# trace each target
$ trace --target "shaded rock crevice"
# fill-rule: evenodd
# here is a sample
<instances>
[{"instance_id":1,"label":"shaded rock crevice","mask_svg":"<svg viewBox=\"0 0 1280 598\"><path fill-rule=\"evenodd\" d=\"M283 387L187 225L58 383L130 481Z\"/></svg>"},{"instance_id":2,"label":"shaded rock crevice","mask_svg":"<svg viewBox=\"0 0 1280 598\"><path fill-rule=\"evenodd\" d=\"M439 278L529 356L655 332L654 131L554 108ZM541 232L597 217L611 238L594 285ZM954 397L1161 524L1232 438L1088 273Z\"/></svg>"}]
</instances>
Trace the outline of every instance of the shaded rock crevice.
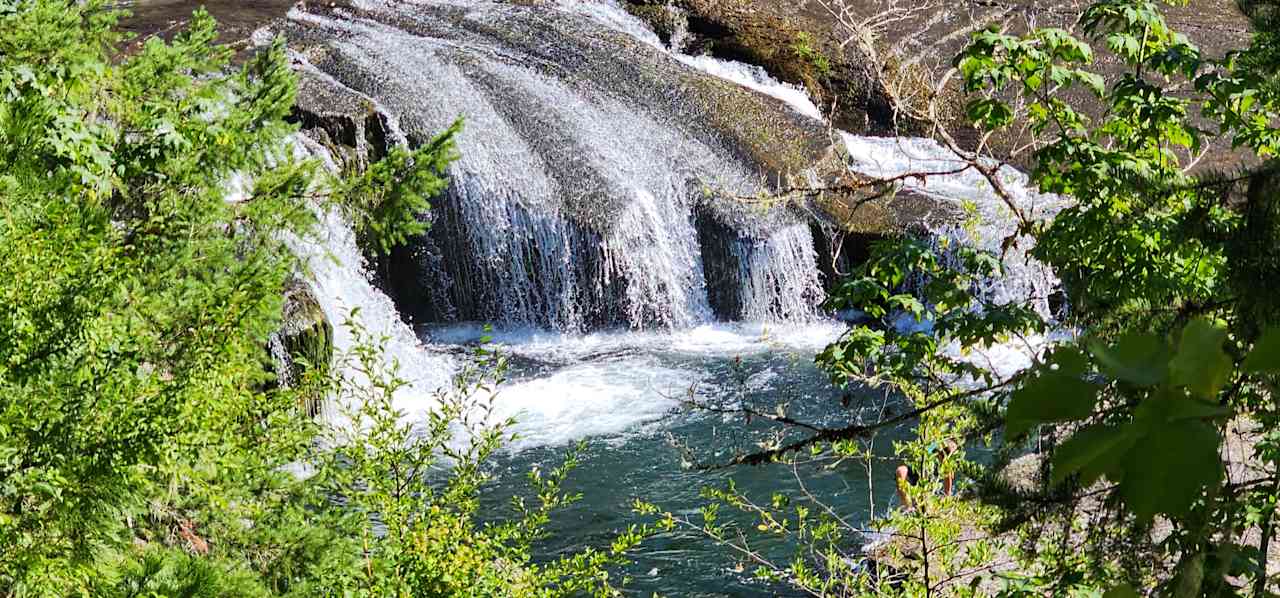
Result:
<instances>
[{"instance_id":1,"label":"shaded rock crevice","mask_svg":"<svg viewBox=\"0 0 1280 598\"><path fill-rule=\"evenodd\" d=\"M293 276L286 284L283 294L280 328L269 336L266 348L271 355L271 369L275 376L275 384L287 388L293 388L302 383L313 372L326 372L334 359L334 330L310 286L301 277ZM306 413L313 418L319 415L325 397L322 391L302 398Z\"/></svg>"}]
</instances>

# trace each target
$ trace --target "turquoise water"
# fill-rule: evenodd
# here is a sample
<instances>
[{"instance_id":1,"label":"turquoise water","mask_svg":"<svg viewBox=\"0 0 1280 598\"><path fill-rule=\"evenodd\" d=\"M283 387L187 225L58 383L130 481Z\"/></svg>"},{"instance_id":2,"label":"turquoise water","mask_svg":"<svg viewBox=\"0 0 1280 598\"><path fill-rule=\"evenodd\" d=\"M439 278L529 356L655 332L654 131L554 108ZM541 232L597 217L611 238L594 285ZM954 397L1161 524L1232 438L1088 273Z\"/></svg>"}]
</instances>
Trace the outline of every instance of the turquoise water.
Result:
<instances>
[{"instance_id":1,"label":"turquoise water","mask_svg":"<svg viewBox=\"0 0 1280 598\"><path fill-rule=\"evenodd\" d=\"M605 547L618 531L639 520L629 511L633 499L642 498L674 513L698 519L697 510L707 502L699 494L704 486L722 487L731 479L756 502L765 503L778 490L804 501L791 466L777 465L706 470L685 466L690 454L695 461L719 464L778 429L770 425L690 408L678 400L691 397L724 406L747 403L761 409L787 403L787 414L833 427L883 407L870 393L851 397L851 408L842 407L843 396L811 362L816 351L840 332L837 324L783 326L772 330L761 326L721 324L674 333L603 333L579 337L527 332L496 333L512 361L511 380L499 394L499 410L517 416L522 437L497 460L487 512L502 512L512 496L528 494L525 475L534 465L546 471L560 463L571 446L581 439L587 444L566 490L583 493L583 500L554 517L552 537L538 546L538 558L551 558L586 546ZM649 539L633 557L627 593L643 597L657 591L668 596L799 596L793 589L759 583L738 567L730 551L696 532L680 530ZM878 513L894 505L892 443L909 432L901 429L880 434L874 445L879 458L869 474L860 461L831 468L811 465L798 468L807 490L856 526L870 518L873 501ZM753 547L776 558L787 559L792 548L784 539L752 537ZM463 327L429 332L433 341L463 344L474 341L478 331Z\"/></svg>"}]
</instances>

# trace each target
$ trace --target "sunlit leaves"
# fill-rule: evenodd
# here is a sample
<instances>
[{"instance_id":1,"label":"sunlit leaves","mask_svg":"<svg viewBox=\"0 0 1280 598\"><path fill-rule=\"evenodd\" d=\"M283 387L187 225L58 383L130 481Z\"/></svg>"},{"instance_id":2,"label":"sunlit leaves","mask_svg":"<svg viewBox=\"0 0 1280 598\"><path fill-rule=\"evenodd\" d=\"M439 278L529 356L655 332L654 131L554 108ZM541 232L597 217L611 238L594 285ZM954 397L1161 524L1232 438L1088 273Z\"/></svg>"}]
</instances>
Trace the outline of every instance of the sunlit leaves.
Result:
<instances>
[{"instance_id":1,"label":"sunlit leaves","mask_svg":"<svg viewBox=\"0 0 1280 598\"><path fill-rule=\"evenodd\" d=\"M1081 485L1090 485L1108 471L1118 472L1123 457L1138 439L1127 426L1097 424L1080 430L1056 449L1053 457L1050 484L1058 485L1071 475L1078 474Z\"/></svg>"},{"instance_id":2,"label":"sunlit leaves","mask_svg":"<svg viewBox=\"0 0 1280 598\"><path fill-rule=\"evenodd\" d=\"M1095 384L1085 380L1084 376L1088 370L1088 363L1083 354L1071 347L1062 347L1055 350L1046 361L1046 366L1012 393L1006 415L1006 431L1012 437L1019 436L1035 426L1046 423L1071 421L1087 418L1093 411L1100 388Z\"/></svg>"},{"instance_id":3,"label":"sunlit leaves","mask_svg":"<svg viewBox=\"0 0 1280 598\"><path fill-rule=\"evenodd\" d=\"M1051 483L1057 485L1075 474L1080 484L1090 485L1104 476L1117 485L1119 492L1129 509L1139 518L1148 520L1156 514L1178 517L1186 514L1193 504L1222 478L1222 464L1218 453L1220 441L1216 428L1202 421L1172 417L1173 412L1153 413L1148 420L1117 425L1096 424L1078 431L1054 452ZM1168 397L1154 400L1174 401Z\"/></svg>"},{"instance_id":4,"label":"sunlit leaves","mask_svg":"<svg viewBox=\"0 0 1280 598\"><path fill-rule=\"evenodd\" d=\"M828 309L857 311L869 320L854 326L815 359L839 385L859 381L875 384L883 382L882 376L910 376L929 363L953 372L984 376L980 369L940 353L937 348L953 340L966 347L1000 342L1012 334L1044 331L1045 323L1033 309L1018 304L986 305L978 292L977 281L999 275L1002 266L997 256L961 245L934 246L922 239L904 238L874 244L871 259L833 291L825 305Z\"/></svg>"},{"instance_id":5,"label":"sunlit leaves","mask_svg":"<svg viewBox=\"0 0 1280 598\"><path fill-rule=\"evenodd\" d=\"M1034 426L1044 423L1072 421L1085 418L1092 413L1097 398L1098 386L1082 380L1077 376L1055 372L1044 372L1019 388L1012 395L1006 416L1006 430L1011 437L1019 436Z\"/></svg>"},{"instance_id":6,"label":"sunlit leaves","mask_svg":"<svg viewBox=\"0 0 1280 598\"><path fill-rule=\"evenodd\" d=\"M1226 383L1234 367L1230 358L1223 349L1227 334L1226 329L1203 319L1195 319L1183 329L1177 355L1170 363L1173 384L1187 387L1196 397L1212 400Z\"/></svg>"},{"instance_id":7,"label":"sunlit leaves","mask_svg":"<svg viewBox=\"0 0 1280 598\"><path fill-rule=\"evenodd\" d=\"M998 100L987 98L980 98L970 102L966 109L966 115L969 120L982 125L987 128L992 129L1003 127L1011 123L1014 117L1012 109L1006 104Z\"/></svg>"},{"instance_id":8,"label":"sunlit leaves","mask_svg":"<svg viewBox=\"0 0 1280 598\"><path fill-rule=\"evenodd\" d=\"M1208 399L1215 399L1232 370L1232 362L1223 349L1227 331L1211 320L1194 319L1182 329L1175 354L1159 336L1143 334L1128 334L1112 344L1093 342L1089 350L1103 373L1118 381L1144 389L1129 421L1091 424L1077 431L1054 452L1051 483L1058 484L1074 475L1082 485L1090 485L1104 476L1118 485L1119 492L1129 509L1142 520L1160 514L1176 517L1185 515L1192 504L1221 479L1222 467L1218 452L1220 437L1211 421L1232 415L1230 409ZM1011 435L1026 429L1024 411L1014 412L1021 395L1015 394L1009 408L1007 428ZM1095 414L1078 412L1067 420L1089 420ZM1052 416L1067 412L1048 412L1049 407L1040 407ZM1048 395L1058 402L1064 400L1058 395ZM1082 398L1080 391L1075 391L1077 402ZM1064 421L1046 418L1042 421Z\"/></svg>"},{"instance_id":9,"label":"sunlit leaves","mask_svg":"<svg viewBox=\"0 0 1280 598\"><path fill-rule=\"evenodd\" d=\"M454 139L464 124L459 119L449 128L415 150L398 146L391 148L386 157L372 164L361 173L338 183L334 195L339 198L357 229L362 246L374 252L386 254L393 248L426 231L428 226L425 216L431 207L430 200L442 193L449 186L445 168L457 157Z\"/></svg>"},{"instance_id":10,"label":"sunlit leaves","mask_svg":"<svg viewBox=\"0 0 1280 598\"><path fill-rule=\"evenodd\" d=\"M1124 460L1124 473L1120 485L1120 494L1137 518L1148 520L1157 513L1176 517L1185 515L1195 501L1201 497L1205 490L1221 480L1222 466L1218 453L1219 437L1214 427L1199 421L1180 421L1166 424L1139 439Z\"/></svg>"}]
</instances>

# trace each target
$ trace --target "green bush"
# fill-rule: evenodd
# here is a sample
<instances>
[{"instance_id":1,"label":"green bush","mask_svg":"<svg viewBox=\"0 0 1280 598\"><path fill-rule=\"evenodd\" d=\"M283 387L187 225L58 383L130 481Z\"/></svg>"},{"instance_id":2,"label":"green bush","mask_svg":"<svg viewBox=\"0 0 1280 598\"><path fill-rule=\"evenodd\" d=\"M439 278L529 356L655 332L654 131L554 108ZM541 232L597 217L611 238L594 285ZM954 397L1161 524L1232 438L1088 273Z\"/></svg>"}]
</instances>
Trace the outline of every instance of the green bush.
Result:
<instances>
[{"instance_id":1,"label":"green bush","mask_svg":"<svg viewBox=\"0 0 1280 598\"><path fill-rule=\"evenodd\" d=\"M471 384L443 396L421 439L389 402L402 383L380 365L379 339L367 339L343 367L313 368L289 386L274 383L266 339L279 328L285 283L303 270L283 239L311 233L316 210L343 208L375 248L383 249L423 230L420 214L443 187L455 127L417 150L398 149L364 173L340 181L319 174L315 163L290 158L287 122L297 87L280 40L232 69L231 50L215 45L215 22L201 10L171 43L149 38L136 53L120 54L115 12L103 1L0 0L0 301L0 596L255 596L260 595L547 596L613 593L606 568L639 538L628 533L606 551L587 551L562 561L534 565L528 554L551 510L570 501L558 488L569 467L535 480L542 503L518 510L517 524L483 525L477 511L485 461L498 447L506 424L474 429L466 448L454 449L453 436L473 415ZM353 406L354 434L346 437L306 416L304 399L321 393L344 398ZM229 198L227 184L237 177L252 184L245 197ZM359 383L342 372L361 371Z\"/></svg>"}]
</instances>

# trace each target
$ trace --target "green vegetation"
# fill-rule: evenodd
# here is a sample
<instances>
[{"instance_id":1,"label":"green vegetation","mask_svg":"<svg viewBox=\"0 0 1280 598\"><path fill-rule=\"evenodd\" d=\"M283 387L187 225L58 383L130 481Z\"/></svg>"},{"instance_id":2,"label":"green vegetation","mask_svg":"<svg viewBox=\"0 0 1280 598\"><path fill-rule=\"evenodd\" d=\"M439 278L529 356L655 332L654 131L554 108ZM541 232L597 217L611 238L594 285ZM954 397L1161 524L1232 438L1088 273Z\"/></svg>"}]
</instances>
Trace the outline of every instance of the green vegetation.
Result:
<instances>
[{"instance_id":1,"label":"green vegetation","mask_svg":"<svg viewBox=\"0 0 1280 598\"><path fill-rule=\"evenodd\" d=\"M897 444L897 456L921 475L902 487L913 505L873 524L887 536L865 563L849 550L864 532L818 502L779 495L761 504L731 488L715 492L703 516L676 520L735 548L764 578L780 580L819 596L873 595L1159 596L1275 595L1275 507L1280 496L1280 300L1269 285L1280 279L1280 194L1275 161L1280 150L1280 55L1276 51L1278 4L1258 1L1243 6L1259 27L1249 48L1212 60L1170 28L1154 1L1103 0L1081 13L1082 40L1061 29L1040 29L1018 37L995 29L978 33L956 63L970 97L968 115L983 132L1028 122L1039 137L1031 177L1041 189L1074 201L1052 220L1034 220L1005 195L1021 232L1037 241L1033 256L1059 273L1070 312L1061 322L1021 305L994 304L980 293L979 280L1001 275L999 259L961 247L939 248L910 238L879 243L868 261L832 295L830 307L860 309L873 321L852 328L817 358L838 385L882 389L903 399L906 413L836 429L804 423L804 437L738 457L736 462L856 463L873 459L870 440L882 428L915 420L915 440ZM725 507L743 511L757 520L762 534L791 537L797 546L793 560L780 562L749 551L748 537L718 522ZM1010 375L967 356L1003 341L1038 348L1031 368ZM1216 136L1247 155L1237 172L1217 173L1192 168L1205 145ZM1092 41L1103 46L1128 67L1111 83L1093 69ZM1105 108L1091 112L1068 102L1068 90L1083 89ZM943 492L944 480L957 473L969 483L963 499ZM930 325L922 329L894 327L890 320L903 313ZM1028 475L1012 480L1003 468L1017 457ZM975 155L972 164L1002 192L993 172ZM987 455L980 460L963 458L975 449Z\"/></svg>"},{"instance_id":2,"label":"green vegetation","mask_svg":"<svg viewBox=\"0 0 1280 598\"><path fill-rule=\"evenodd\" d=\"M102 2L70 3L52 0L0 0L0 294L5 304L0 333L0 596L356 596L545 596L613 593L606 570L640 536L627 533L605 552L585 551L544 565L530 563L530 544L541 537L549 512L573 500L559 489L570 464L534 481L540 504L519 506L510 524L483 525L476 514L484 461L498 445L507 425L479 428L470 397L492 389L474 372L459 380L427 425L427 441L409 443L410 429L389 399L403 382L380 366L374 337L338 362L351 367L313 367L287 387L275 382L265 340L280 327L285 286L301 267L283 239L310 233L316 210L344 208L373 247L383 250L423 230L419 214L443 186L442 171L452 157L452 130L414 150L398 149L355 179L328 180L311 161L294 159L287 137L296 84L279 41L233 70L230 50L216 45L214 21L201 11L171 43L150 38L135 54L117 56L116 14ZM308 418L304 399L318 392L349 398L360 434L340 439ZM473 429L462 449L445 442L463 422ZM228 197L228 183L237 177L251 183L244 197Z\"/></svg>"},{"instance_id":3,"label":"green vegetation","mask_svg":"<svg viewBox=\"0 0 1280 598\"><path fill-rule=\"evenodd\" d=\"M829 468L870 465L878 457L871 440L880 429L911 422L915 435L893 449L919 476L900 482L909 503L862 530L813 497L777 493L760 502L734 488L709 489L701 513L673 515L642 501L635 510L656 523L632 526L609 544L553 559L532 558L553 513L580 498L563 490L576 456L548 472L529 472L535 500L514 502L506 519L480 510L488 462L511 432L511 421L488 421L506 362L482 348L424 422L410 422L391 400L406 384L355 320L343 323L359 341L350 353L331 357L331 328L295 357L309 365L297 379L277 380L265 343L281 326L285 290L305 273L285 240L310 234L318 210L342 209L370 252L384 252L425 231L429 200L443 190L460 123L416 148L397 148L362 172L338 178L293 155L288 122L296 85L279 41L235 68L203 11L171 42L150 39L135 53L119 57L114 13L102 1L0 0L0 296L6 306L0 324L0 596L617 596L611 571L648 534L689 527L735 549L761 579L818 595L1273 596L1280 472L1280 299L1269 286L1280 277L1280 4L1253 0L1242 5L1259 30L1249 47L1218 60L1206 58L1146 0L1102 0L1082 13L1083 40L1059 29L979 32L956 63L971 98L967 114L984 133L1027 122L1038 135L1031 180L1074 203L1049 221L1022 213L981 155L969 156L1035 244L1033 256L1059 273L1069 313L1059 321L1026 305L998 304L980 292L981 282L1003 273L999 255L911 238L887 240L830 297L831 309L858 309L869 317L817 356L835 384L899 399L900 411L835 429L796 421L785 412L755 415L796 426L802 435L779 435L733 465L782 461ZM1237 173L1206 172L1192 167L1212 135L1227 139L1246 157ZM1010 374L969 356L1009 341L1035 349L1032 367ZM783 562L751 549L749 534L786 538L795 552ZM329 396L348 425L330 427L308 417L308 401ZM1114 82L1095 72L1095 43L1128 67ZM831 67L801 36L792 49L821 73ZM1065 99L1082 89L1105 109L1091 113ZM868 559L854 553L872 531L884 536ZM1014 480L1005 466L1029 460L1032 475ZM726 511L745 513L755 525L743 530ZM243 197L228 195L233 180L249 181ZM902 314L928 326L893 326ZM964 492L945 492L957 476Z\"/></svg>"},{"instance_id":4,"label":"green vegetation","mask_svg":"<svg viewBox=\"0 0 1280 598\"><path fill-rule=\"evenodd\" d=\"M832 69L830 61L825 54L813 47L814 41L812 35L807 32L801 31L796 36L790 47L797 57L813 68L818 78L829 77Z\"/></svg>"}]
</instances>

